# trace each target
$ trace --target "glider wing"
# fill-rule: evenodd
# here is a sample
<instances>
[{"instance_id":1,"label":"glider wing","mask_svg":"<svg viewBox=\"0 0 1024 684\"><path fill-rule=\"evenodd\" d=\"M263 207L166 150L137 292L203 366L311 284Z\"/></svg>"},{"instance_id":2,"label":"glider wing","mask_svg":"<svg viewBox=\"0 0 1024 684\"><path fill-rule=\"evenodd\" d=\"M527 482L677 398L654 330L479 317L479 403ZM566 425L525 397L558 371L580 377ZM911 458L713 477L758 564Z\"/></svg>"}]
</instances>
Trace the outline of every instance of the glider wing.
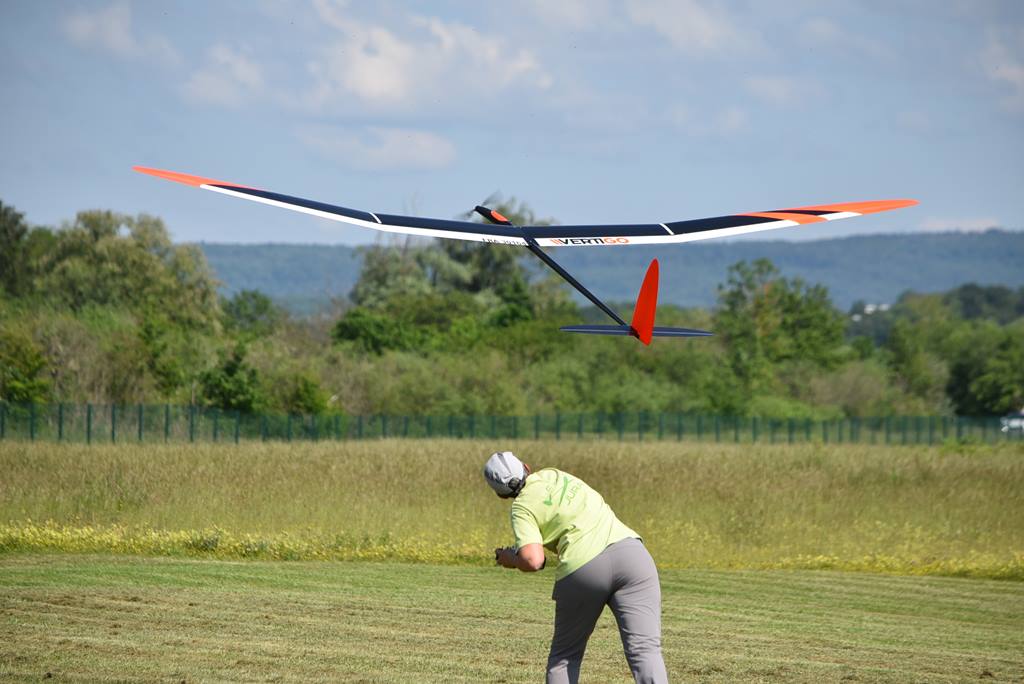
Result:
<instances>
[{"instance_id":1,"label":"glider wing","mask_svg":"<svg viewBox=\"0 0 1024 684\"><path fill-rule=\"evenodd\" d=\"M504 217L490 218L490 224L461 221L402 216L358 210L192 175L137 166L135 171L216 192L375 230L424 236L524 246L533 245L545 247L678 243L730 236L852 217L915 205L917 201L906 199L844 203L755 212L666 223L602 225L540 226L512 226Z\"/></svg>"},{"instance_id":2,"label":"glider wing","mask_svg":"<svg viewBox=\"0 0 1024 684\"><path fill-rule=\"evenodd\" d=\"M263 190L247 186L186 174L136 166L135 171L228 195L375 230L423 236L526 246L526 242L520 229L510 225L494 225L463 221L402 216L358 210Z\"/></svg>"}]
</instances>

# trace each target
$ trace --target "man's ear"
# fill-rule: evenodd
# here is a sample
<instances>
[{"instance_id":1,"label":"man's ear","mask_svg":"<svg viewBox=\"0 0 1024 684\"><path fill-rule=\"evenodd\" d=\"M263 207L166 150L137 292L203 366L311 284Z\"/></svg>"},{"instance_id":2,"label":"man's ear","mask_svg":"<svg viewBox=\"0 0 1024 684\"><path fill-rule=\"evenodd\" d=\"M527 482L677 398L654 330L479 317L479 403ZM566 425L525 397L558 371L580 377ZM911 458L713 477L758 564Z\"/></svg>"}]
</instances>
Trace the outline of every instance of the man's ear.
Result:
<instances>
[{"instance_id":1,"label":"man's ear","mask_svg":"<svg viewBox=\"0 0 1024 684\"><path fill-rule=\"evenodd\" d=\"M532 473L532 469L529 464L528 464L524 462L523 464L527 475L531 474Z\"/></svg>"}]
</instances>

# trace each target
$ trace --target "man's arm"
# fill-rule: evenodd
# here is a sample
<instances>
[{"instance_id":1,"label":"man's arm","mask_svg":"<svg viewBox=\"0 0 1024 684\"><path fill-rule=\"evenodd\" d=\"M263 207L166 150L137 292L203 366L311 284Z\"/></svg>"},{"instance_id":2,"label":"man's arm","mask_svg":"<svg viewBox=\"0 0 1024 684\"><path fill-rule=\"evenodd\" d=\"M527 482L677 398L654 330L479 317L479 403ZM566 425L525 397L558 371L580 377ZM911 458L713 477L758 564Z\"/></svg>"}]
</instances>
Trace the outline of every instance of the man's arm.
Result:
<instances>
[{"instance_id":1,"label":"man's arm","mask_svg":"<svg viewBox=\"0 0 1024 684\"><path fill-rule=\"evenodd\" d=\"M496 560L499 565L508 568L515 568L525 572L535 572L544 568L546 560L542 544L537 543L523 545L518 551L512 548L496 549Z\"/></svg>"}]
</instances>

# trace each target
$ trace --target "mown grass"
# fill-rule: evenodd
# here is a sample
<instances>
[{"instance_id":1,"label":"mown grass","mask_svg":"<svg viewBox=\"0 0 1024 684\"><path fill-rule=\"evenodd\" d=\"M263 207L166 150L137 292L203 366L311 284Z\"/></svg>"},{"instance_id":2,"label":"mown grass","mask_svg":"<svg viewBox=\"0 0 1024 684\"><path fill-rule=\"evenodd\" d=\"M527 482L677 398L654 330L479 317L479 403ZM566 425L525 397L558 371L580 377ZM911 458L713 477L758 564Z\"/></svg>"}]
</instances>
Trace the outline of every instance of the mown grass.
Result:
<instances>
[{"instance_id":1,"label":"mown grass","mask_svg":"<svg viewBox=\"0 0 1024 684\"><path fill-rule=\"evenodd\" d=\"M513 443L453 440L289 444L97 446L0 443L0 551L53 550L272 559L370 559L489 565L493 547L509 543L507 504L493 496L480 478L481 463L495 448L511 448L536 467L554 465L579 475L601 491L622 519L643 534L658 564L666 568L813 568L1024 579L1024 446L926 448L855 445L757 445L528 441Z\"/></svg>"},{"instance_id":2,"label":"mown grass","mask_svg":"<svg viewBox=\"0 0 1024 684\"><path fill-rule=\"evenodd\" d=\"M552 569L530 576L503 569L394 563L277 563L48 554L6 554L0 560L0 679L72 681L176 681L532 682L542 680L554 609L550 597ZM993 581L791 571L662 570L664 655L673 682L891 682L1020 681L1024 674L1024 584ZM631 682L612 617L606 611L591 641L584 663L583 682Z\"/></svg>"}]
</instances>

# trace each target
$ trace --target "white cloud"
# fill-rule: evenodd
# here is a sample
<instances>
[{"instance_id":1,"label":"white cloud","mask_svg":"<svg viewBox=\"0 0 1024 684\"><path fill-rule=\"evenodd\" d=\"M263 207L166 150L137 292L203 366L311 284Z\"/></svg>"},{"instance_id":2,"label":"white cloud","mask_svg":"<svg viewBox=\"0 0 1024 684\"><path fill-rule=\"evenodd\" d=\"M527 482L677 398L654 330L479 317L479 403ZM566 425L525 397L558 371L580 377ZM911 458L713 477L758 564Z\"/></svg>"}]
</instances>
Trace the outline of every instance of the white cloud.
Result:
<instances>
[{"instance_id":1,"label":"white cloud","mask_svg":"<svg viewBox=\"0 0 1024 684\"><path fill-rule=\"evenodd\" d=\"M79 46L97 48L122 58L145 58L170 66L178 65L182 60L168 40L162 36L151 34L139 38L133 30L131 8L127 2L121 1L91 12L83 10L64 16L61 21L61 27L66 36Z\"/></svg>"},{"instance_id":2,"label":"white cloud","mask_svg":"<svg viewBox=\"0 0 1024 684\"><path fill-rule=\"evenodd\" d=\"M514 87L543 92L553 81L530 50L509 48L501 38L485 35L468 25L431 18L412 17L400 33L392 28L368 24L349 17L343 6L323 0L316 0L315 7L322 21L341 33L307 65L315 84L306 99L314 109L337 105L353 98L382 109L403 109L412 105L431 106L444 103L448 97L464 101L470 97L493 98L496 103L501 92Z\"/></svg>"},{"instance_id":3,"label":"white cloud","mask_svg":"<svg viewBox=\"0 0 1024 684\"><path fill-rule=\"evenodd\" d=\"M444 168L452 164L456 157L456 148L449 140L433 133L418 130L399 128L369 127L360 130L323 126L306 126L297 130L295 134L300 142L326 157L352 168L374 170L424 170Z\"/></svg>"},{"instance_id":4,"label":"white cloud","mask_svg":"<svg viewBox=\"0 0 1024 684\"><path fill-rule=\"evenodd\" d=\"M800 36L804 41L839 51L850 51L877 59L889 59L892 55L892 51L881 43L868 37L862 32L854 30L845 30L827 18L817 17L804 21L800 28Z\"/></svg>"},{"instance_id":5,"label":"white cloud","mask_svg":"<svg viewBox=\"0 0 1024 684\"><path fill-rule=\"evenodd\" d=\"M714 120L711 131L723 135L731 135L748 130L748 118L746 112L736 107L730 107L721 112Z\"/></svg>"},{"instance_id":6,"label":"white cloud","mask_svg":"<svg viewBox=\"0 0 1024 684\"><path fill-rule=\"evenodd\" d=\"M264 82L261 66L245 55L225 45L215 45L208 52L206 63L190 77L182 88L186 96L196 101L229 107L235 107L244 104L249 98L263 90Z\"/></svg>"},{"instance_id":7,"label":"white cloud","mask_svg":"<svg viewBox=\"0 0 1024 684\"><path fill-rule=\"evenodd\" d=\"M743 80L744 89L759 99L773 105L781 107L791 106L815 97L819 89L815 85L802 82L798 79L781 76L751 76Z\"/></svg>"},{"instance_id":8,"label":"white cloud","mask_svg":"<svg viewBox=\"0 0 1024 684\"><path fill-rule=\"evenodd\" d=\"M593 28L603 24L608 18L610 13L608 3L604 0L560 0L556 2L549 0L528 0L527 5L532 12L541 19L544 24L562 29L579 30Z\"/></svg>"},{"instance_id":9,"label":"white cloud","mask_svg":"<svg viewBox=\"0 0 1024 684\"><path fill-rule=\"evenodd\" d=\"M637 0L628 4L626 10L629 18L634 24L652 29L669 40L676 49L693 54L733 51L748 43L740 37L740 32L726 12L716 5L698 0Z\"/></svg>"},{"instance_id":10,"label":"white cloud","mask_svg":"<svg viewBox=\"0 0 1024 684\"><path fill-rule=\"evenodd\" d=\"M952 231L963 232L981 232L1002 226L1002 222L992 217L957 218L931 217L923 221L920 225L921 230L936 232L948 232Z\"/></svg>"},{"instance_id":11,"label":"white cloud","mask_svg":"<svg viewBox=\"0 0 1024 684\"><path fill-rule=\"evenodd\" d=\"M1009 93L1004 99L1004 104L1015 111L1024 111L1024 29L1019 29L1015 35L1011 33L1008 40L994 32L989 35L988 43L982 54L982 64L988 77L992 80L1003 84L1008 87Z\"/></svg>"}]
</instances>

